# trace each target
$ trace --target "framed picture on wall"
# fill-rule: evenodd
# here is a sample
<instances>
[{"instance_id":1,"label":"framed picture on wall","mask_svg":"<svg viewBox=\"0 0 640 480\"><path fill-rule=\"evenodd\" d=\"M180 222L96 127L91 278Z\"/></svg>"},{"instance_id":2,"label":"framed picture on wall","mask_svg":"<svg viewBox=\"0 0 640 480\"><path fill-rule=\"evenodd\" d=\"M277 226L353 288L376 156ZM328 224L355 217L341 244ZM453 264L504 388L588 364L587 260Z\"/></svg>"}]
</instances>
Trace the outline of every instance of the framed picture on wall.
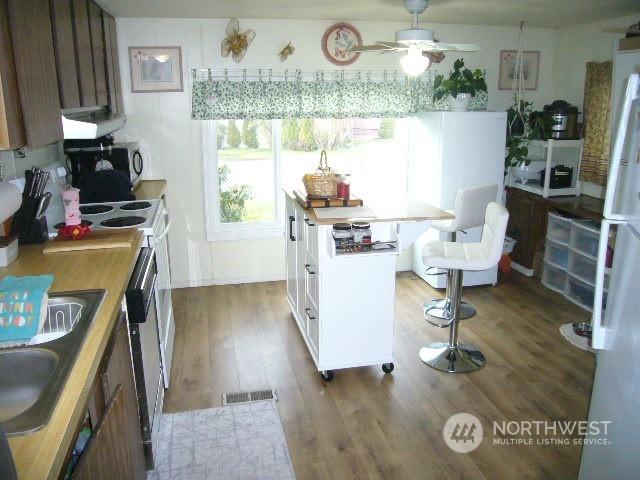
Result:
<instances>
[{"instance_id":1,"label":"framed picture on wall","mask_svg":"<svg viewBox=\"0 0 640 480\"><path fill-rule=\"evenodd\" d=\"M135 93L156 92L183 92L181 46L174 47L129 47L130 72L131 76L131 91Z\"/></svg>"},{"instance_id":2,"label":"framed picture on wall","mask_svg":"<svg viewBox=\"0 0 640 480\"><path fill-rule=\"evenodd\" d=\"M510 90L516 73L516 64L517 50L500 50L500 56L498 90ZM540 55L540 51L523 51L523 66L524 88L527 90L537 90L538 86L539 67Z\"/></svg>"}]
</instances>

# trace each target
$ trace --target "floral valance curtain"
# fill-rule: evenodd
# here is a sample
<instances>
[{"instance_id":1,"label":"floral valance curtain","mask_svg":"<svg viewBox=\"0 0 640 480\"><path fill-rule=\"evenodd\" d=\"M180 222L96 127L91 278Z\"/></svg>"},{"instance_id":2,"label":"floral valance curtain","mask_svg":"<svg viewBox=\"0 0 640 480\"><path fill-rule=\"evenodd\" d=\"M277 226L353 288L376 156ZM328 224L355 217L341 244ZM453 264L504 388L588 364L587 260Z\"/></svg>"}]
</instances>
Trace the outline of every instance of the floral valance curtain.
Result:
<instances>
[{"instance_id":1,"label":"floral valance curtain","mask_svg":"<svg viewBox=\"0 0 640 480\"><path fill-rule=\"evenodd\" d=\"M339 78L327 80L322 75L311 81L298 78L294 80L242 80L238 81L212 78L200 79L194 76L192 98L192 118L199 120L233 119L330 118L376 118L412 116L421 111L448 109L446 100L433 103L433 75L411 80L402 78L377 81L366 79L349 79ZM471 110L486 110L487 96L483 92L472 101Z\"/></svg>"},{"instance_id":2,"label":"floral valance curtain","mask_svg":"<svg viewBox=\"0 0 640 480\"><path fill-rule=\"evenodd\" d=\"M584 102L585 135L580 173L580 179L600 185L606 185L610 159L611 133L610 122L611 106L612 74L613 70L612 61L602 62L587 62L586 67Z\"/></svg>"}]
</instances>

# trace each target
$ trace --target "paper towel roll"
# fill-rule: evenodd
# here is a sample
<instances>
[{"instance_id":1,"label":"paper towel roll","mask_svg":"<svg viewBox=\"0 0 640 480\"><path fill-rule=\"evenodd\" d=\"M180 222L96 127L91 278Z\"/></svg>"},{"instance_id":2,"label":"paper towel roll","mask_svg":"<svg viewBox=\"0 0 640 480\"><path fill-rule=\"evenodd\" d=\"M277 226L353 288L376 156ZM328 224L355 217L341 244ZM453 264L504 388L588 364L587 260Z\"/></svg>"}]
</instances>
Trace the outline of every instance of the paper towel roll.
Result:
<instances>
[{"instance_id":1,"label":"paper towel roll","mask_svg":"<svg viewBox=\"0 0 640 480\"><path fill-rule=\"evenodd\" d=\"M21 206L21 194L18 188L14 185L8 182L0 182L0 223L2 223L14 214Z\"/></svg>"}]
</instances>

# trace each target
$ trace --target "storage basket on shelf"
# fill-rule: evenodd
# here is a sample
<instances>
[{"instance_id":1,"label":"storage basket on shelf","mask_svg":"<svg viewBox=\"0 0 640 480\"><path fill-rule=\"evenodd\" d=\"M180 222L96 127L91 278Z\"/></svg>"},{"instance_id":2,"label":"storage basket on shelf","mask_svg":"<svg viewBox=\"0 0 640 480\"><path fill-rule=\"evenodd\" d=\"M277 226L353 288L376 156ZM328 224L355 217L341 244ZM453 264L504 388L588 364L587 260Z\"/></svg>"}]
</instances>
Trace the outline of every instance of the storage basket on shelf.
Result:
<instances>
[{"instance_id":1,"label":"storage basket on shelf","mask_svg":"<svg viewBox=\"0 0 640 480\"><path fill-rule=\"evenodd\" d=\"M316 172L303 175L303 181L308 197L335 197L337 194L337 178L328 165L327 160L327 154L325 150L322 150L320 157L320 161Z\"/></svg>"}]
</instances>

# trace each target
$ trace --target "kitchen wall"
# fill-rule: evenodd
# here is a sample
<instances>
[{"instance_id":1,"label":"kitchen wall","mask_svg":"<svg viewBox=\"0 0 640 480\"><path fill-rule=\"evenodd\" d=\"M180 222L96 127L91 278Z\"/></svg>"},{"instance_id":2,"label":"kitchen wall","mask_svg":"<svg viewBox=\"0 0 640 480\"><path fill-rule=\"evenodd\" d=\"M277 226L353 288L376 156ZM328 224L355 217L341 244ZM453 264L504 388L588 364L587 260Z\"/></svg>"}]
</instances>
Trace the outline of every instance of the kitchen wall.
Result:
<instances>
[{"instance_id":1,"label":"kitchen wall","mask_svg":"<svg viewBox=\"0 0 640 480\"><path fill-rule=\"evenodd\" d=\"M581 113L583 109L584 86L586 71L586 63L590 61L604 62L613 58L614 52L618 39L624 36L624 34L606 33L601 30L607 27L626 27L640 21L640 6L638 15L632 15L564 28L557 31L557 40L554 54L553 81L553 99L563 99L578 107ZM606 195L606 187L599 186L588 182L582 182L581 189L584 194L602 198ZM578 121L582 121L581 114Z\"/></svg>"},{"instance_id":2,"label":"kitchen wall","mask_svg":"<svg viewBox=\"0 0 640 480\"><path fill-rule=\"evenodd\" d=\"M118 135L118 139L137 139L151 167L145 174L149 178L166 178L168 182L167 198L173 225L170 242L174 286L181 286L279 279L284 278L284 251L282 238L220 242L206 241L200 121L190 121L190 67L220 68L335 69L324 57L320 49L320 40L325 29L333 22L290 20L240 20L240 29L253 28L256 32L256 37L241 65L220 56L220 45L228 19L157 19L117 18L120 63L125 110L128 116L127 127ZM497 91L497 77L500 49L516 49L517 28L452 25L432 25L439 40L460 43L478 43L483 49L479 52L462 54L468 66L486 68L489 91L489 109L504 110L509 104L509 91ZM131 94L128 55L128 46L178 45L182 47L185 92ZM537 109L553 96L553 73L555 29L525 29L525 49L541 51L539 89L529 94ZM405 23L381 22L353 22L362 34L364 43L393 38L395 30L408 27ZM363 54L350 69L398 69L400 64L397 55ZM297 50L284 64L278 61L277 52L291 40ZM399 269L410 269L411 257L409 253L399 258ZM449 69L457 56L448 55L440 68Z\"/></svg>"},{"instance_id":3,"label":"kitchen wall","mask_svg":"<svg viewBox=\"0 0 640 480\"><path fill-rule=\"evenodd\" d=\"M62 141L39 149L24 149L24 158L20 157L17 152L11 151L0 151L0 164L4 169L5 180L12 180L18 177L24 177L24 171L29 169L33 166L43 167L60 161L64 158L62 150Z\"/></svg>"}]
</instances>

